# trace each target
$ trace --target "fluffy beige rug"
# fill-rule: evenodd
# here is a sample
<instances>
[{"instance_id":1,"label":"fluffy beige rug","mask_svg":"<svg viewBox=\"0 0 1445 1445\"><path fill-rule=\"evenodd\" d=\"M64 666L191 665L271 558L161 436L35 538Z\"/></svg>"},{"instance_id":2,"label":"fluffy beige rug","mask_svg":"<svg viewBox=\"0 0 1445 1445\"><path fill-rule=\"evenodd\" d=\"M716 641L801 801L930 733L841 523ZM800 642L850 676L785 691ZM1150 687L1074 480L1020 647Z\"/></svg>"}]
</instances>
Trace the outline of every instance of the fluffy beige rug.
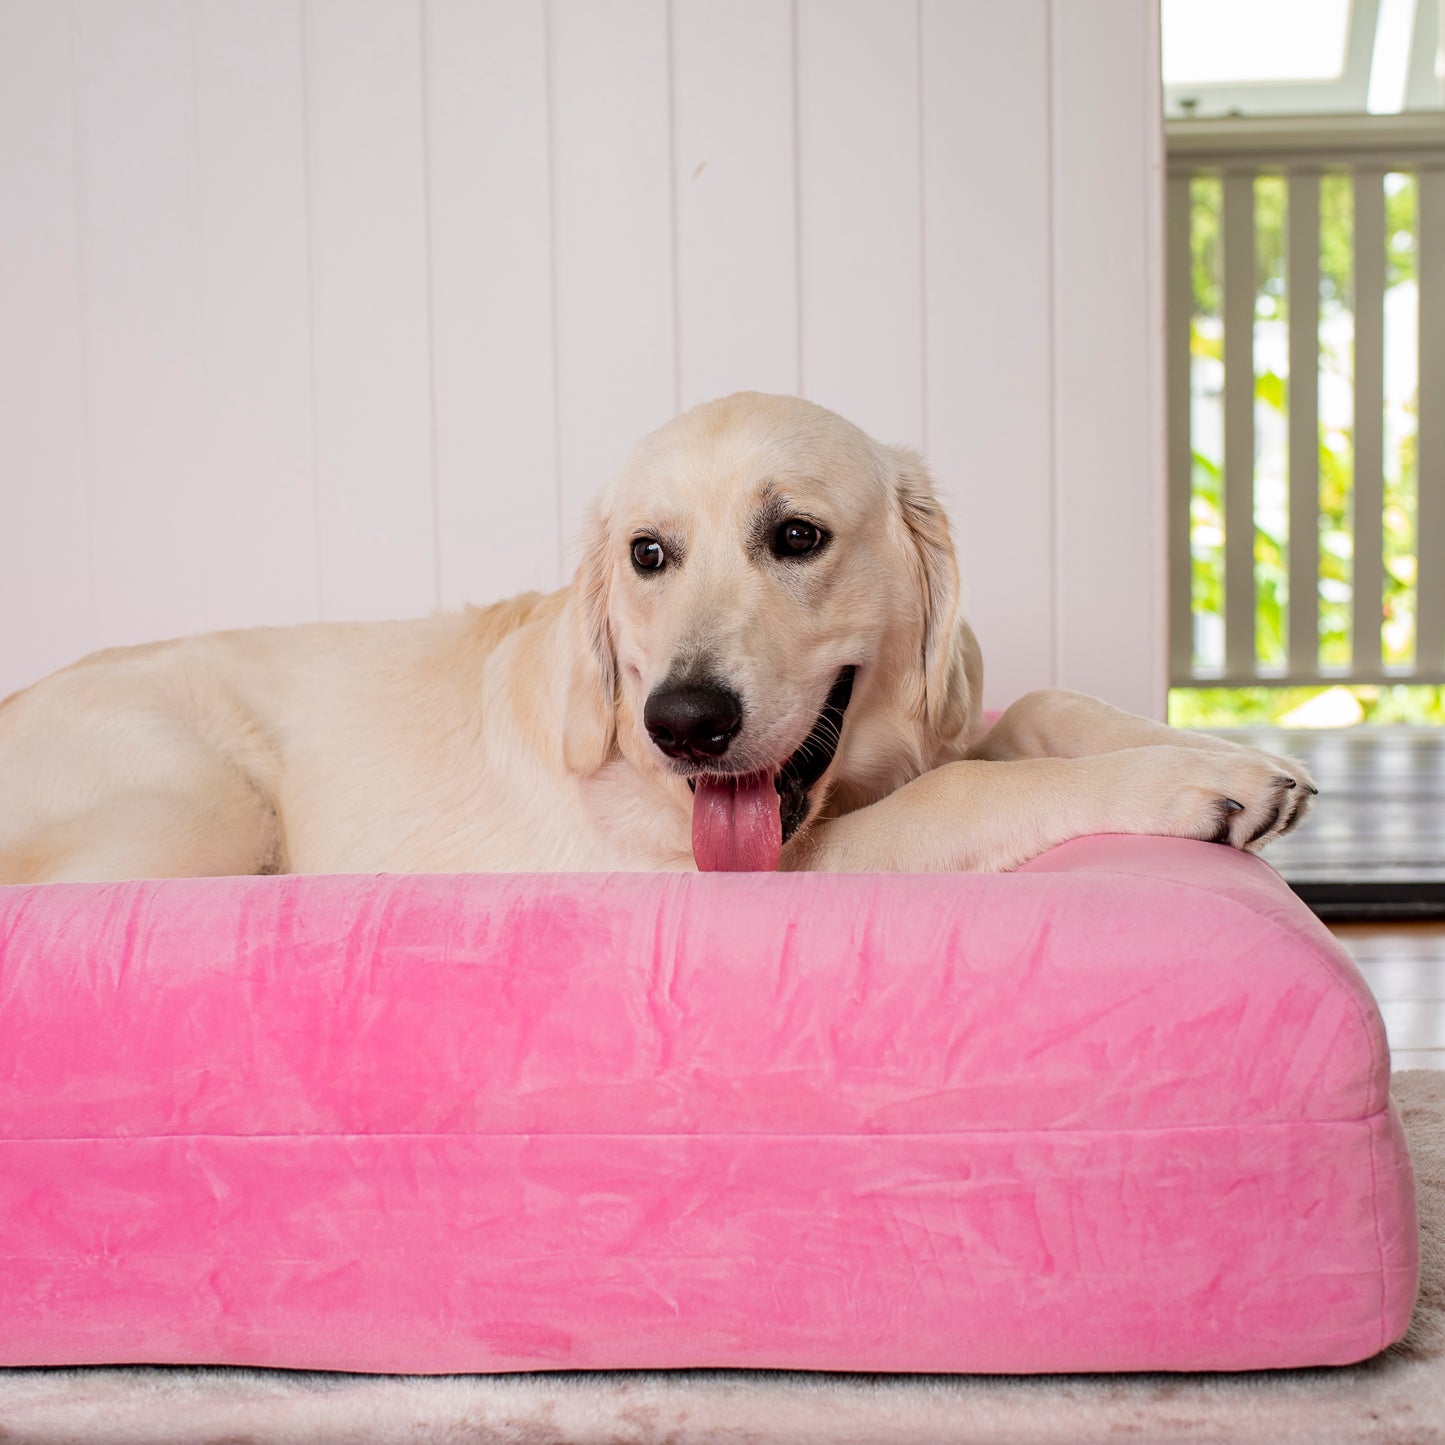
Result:
<instances>
[{"instance_id":1,"label":"fluffy beige rug","mask_svg":"<svg viewBox=\"0 0 1445 1445\"><path fill-rule=\"evenodd\" d=\"M798 1442L802 1445L995 1445L1068 1445L1111 1440L1276 1445L1445 1445L1445 1072L1413 1071L1393 1080L1417 1170L1424 1260L1421 1300L1408 1337L1398 1346L1359 1367L1236 1375L1041 1377L893 1377L717 1372L441 1377L378 1377L233 1370L109 1369L0 1371L0 1441L18 1445L363 1445L391 1441L527 1445L701 1445L705 1442Z\"/></svg>"}]
</instances>

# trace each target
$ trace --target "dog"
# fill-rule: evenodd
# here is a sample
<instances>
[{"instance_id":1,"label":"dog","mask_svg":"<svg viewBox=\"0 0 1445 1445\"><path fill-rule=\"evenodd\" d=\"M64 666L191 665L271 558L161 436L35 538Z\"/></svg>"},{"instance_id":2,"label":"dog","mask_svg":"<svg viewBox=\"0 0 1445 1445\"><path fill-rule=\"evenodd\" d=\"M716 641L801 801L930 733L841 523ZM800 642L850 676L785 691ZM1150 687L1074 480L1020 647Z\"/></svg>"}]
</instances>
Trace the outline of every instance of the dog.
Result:
<instances>
[{"instance_id":1,"label":"dog","mask_svg":"<svg viewBox=\"0 0 1445 1445\"><path fill-rule=\"evenodd\" d=\"M1317 790L1302 763L1129 715L1095 698L1054 689L1027 694L979 737L982 663L976 638L959 612L957 570L947 522L920 457L876 442L839 416L801 399L743 393L692 409L641 441L593 510L570 587L420 620L250 629L99 652L0 703L0 883L290 872L557 870L1008 870L1064 840L1099 832L1170 835L1255 850L1301 823Z\"/></svg>"}]
</instances>

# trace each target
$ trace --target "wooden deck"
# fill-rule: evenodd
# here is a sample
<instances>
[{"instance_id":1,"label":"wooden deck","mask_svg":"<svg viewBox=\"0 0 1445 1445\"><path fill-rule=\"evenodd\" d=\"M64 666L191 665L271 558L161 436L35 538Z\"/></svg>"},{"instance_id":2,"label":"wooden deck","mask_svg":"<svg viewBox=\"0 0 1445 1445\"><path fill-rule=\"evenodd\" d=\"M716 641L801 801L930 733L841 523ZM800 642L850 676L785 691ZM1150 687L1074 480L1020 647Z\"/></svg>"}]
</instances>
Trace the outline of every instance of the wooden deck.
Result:
<instances>
[{"instance_id":1,"label":"wooden deck","mask_svg":"<svg viewBox=\"0 0 1445 1445\"><path fill-rule=\"evenodd\" d=\"M1385 727L1324 730L1259 728L1220 730L1220 735L1300 758L1309 765L1321 790L1312 816L1298 832L1270 846L1265 856L1326 921L1445 918L1445 728Z\"/></svg>"}]
</instances>

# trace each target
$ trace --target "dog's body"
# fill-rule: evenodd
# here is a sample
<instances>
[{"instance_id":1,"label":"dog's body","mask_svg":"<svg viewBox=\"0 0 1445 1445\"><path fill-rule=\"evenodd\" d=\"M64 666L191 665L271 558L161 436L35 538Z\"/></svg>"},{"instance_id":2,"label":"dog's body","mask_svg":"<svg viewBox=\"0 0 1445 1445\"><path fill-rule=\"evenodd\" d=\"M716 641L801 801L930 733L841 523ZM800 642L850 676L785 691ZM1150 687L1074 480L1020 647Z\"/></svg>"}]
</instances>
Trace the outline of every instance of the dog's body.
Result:
<instances>
[{"instance_id":1,"label":"dog's body","mask_svg":"<svg viewBox=\"0 0 1445 1445\"><path fill-rule=\"evenodd\" d=\"M700 866L841 869L1006 869L1067 838L1093 832L1159 833L1256 847L1301 821L1315 789L1300 764L1136 718L1079 694L1043 691L1020 701L976 744L982 663L972 633L956 613L957 578L946 524L915 456L878 445L832 413L796 400L743 394L689 412L643 442L599 508L571 588L410 623L308 625L213 635L96 654L0 704L0 882L272 872L678 869Z\"/></svg>"}]
</instances>

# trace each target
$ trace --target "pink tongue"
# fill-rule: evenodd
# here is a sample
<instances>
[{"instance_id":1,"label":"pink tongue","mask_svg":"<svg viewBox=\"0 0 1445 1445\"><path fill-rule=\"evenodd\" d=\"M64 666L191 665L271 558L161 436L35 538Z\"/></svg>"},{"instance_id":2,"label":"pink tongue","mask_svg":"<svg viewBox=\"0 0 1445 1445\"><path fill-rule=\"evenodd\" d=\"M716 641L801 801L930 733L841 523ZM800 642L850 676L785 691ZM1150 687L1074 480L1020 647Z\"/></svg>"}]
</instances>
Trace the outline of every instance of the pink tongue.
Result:
<instances>
[{"instance_id":1,"label":"pink tongue","mask_svg":"<svg viewBox=\"0 0 1445 1445\"><path fill-rule=\"evenodd\" d=\"M770 777L756 775L740 779L699 776L696 781L692 828L693 855L699 871L776 871L781 853L781 799Z\"/></svg>"}]
</instances>

